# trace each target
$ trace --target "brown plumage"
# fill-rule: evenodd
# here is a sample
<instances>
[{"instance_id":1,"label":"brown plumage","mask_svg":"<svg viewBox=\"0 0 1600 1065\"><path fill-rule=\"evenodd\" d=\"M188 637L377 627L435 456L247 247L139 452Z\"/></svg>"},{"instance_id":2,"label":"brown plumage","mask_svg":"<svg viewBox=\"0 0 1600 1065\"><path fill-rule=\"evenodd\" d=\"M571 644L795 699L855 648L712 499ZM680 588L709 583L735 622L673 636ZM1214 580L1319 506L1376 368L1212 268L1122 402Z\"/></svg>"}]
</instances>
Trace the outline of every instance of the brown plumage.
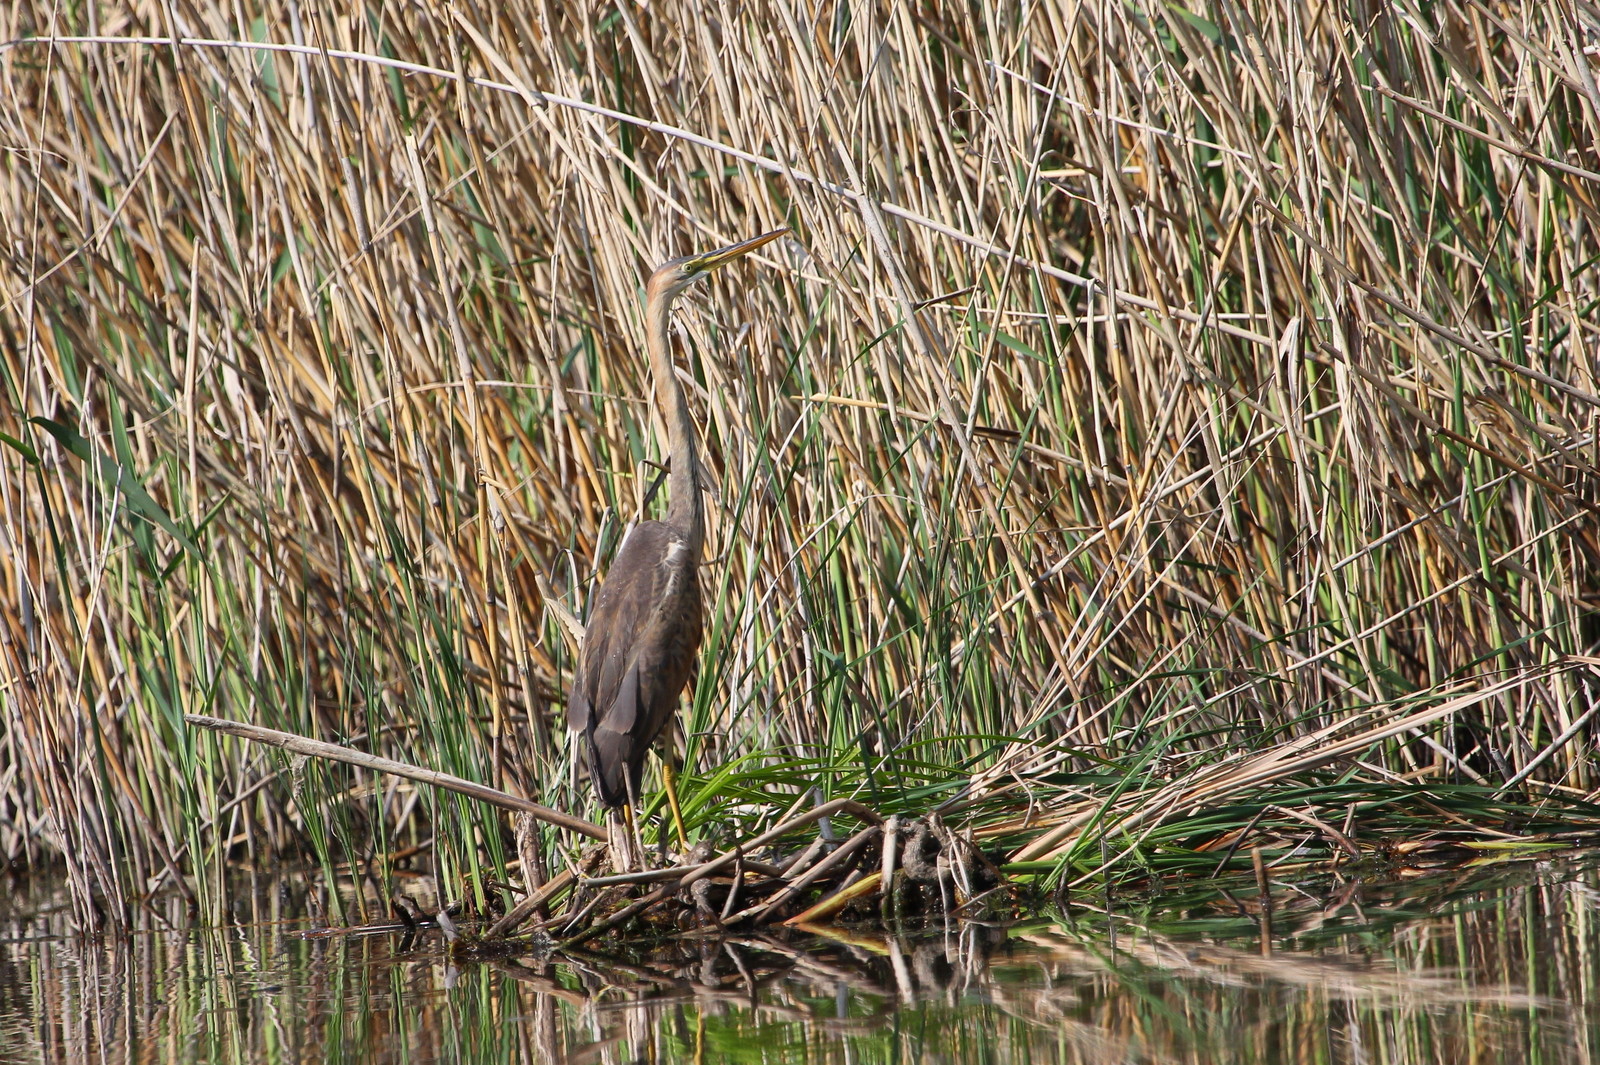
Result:
<instances>
[{"instance_id":1,"label":"brown plumage","mask_svg":"<svg viewBox=\"0 0 1600 1065\"><path fill-rule=\"evenodd\" d=\"M703 632L696 557L691 557L683 530L668 522L652 521L638 524L622 547L598 595L569 700L569 727L584 734L591 777L602 804L615 807L635 801L646 752L668 725L694 665Z\"/></svg>"},{"instance_id":2,"label":"brown plumage","mask_svg":"<svg viewBox=\"0 0 1600 1065\"><path fill-rule=\"evenodd\" d=\"M667 423L670 470L668 511L665 520L641 522L625 540L601 588L592 611L569 698L568 723L582 737L591 777L601 802L613 808L636 801L646 754L671 721L680 695L693 669L703 632L698 574L704 535L694 427L684 394L674 378L668 332L671 303L681 291L713 270L787 232L780 230L711 252L673 260L656 269L646 285L647 346L656 398Z\"/></svg>"}]
</instances>

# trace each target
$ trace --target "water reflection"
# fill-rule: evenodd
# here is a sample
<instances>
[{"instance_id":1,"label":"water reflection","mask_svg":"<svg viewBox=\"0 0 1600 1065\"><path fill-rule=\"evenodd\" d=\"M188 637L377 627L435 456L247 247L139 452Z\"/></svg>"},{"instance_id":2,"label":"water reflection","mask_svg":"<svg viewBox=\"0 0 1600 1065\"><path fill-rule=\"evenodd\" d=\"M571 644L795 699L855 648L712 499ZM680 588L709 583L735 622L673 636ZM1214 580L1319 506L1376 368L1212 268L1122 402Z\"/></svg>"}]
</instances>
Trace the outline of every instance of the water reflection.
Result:
<instances>
[{"instance_id":1,"label":"water reflection","mask_svg":"<svg viewBox=\"0 0 1600 1065\"><path fill-rule=\"evenodd\" d=\"M34 901L27 915L0 913L0 1061L7 1062L588 1062L1109 1062L1191 1060L1261 1062L1589 1062L1600 1051L1595 870L1548 863L1469 882L1459 877L1392 888L1345 884L1280 900L1278 936L1264 952L1249 905L1202 900L1133 920L1080 912L1075 921L1039 921L1007 927L962 925L896 938L863 931L689 940L648 952L592 953L556 961L532 955L454 959L436 936L301 935L294 902L279 891L253 895L235 927L84 941L59 935L66 916ZM180 912L151 915L180 928Z\"/></svg>"}]
</instances>

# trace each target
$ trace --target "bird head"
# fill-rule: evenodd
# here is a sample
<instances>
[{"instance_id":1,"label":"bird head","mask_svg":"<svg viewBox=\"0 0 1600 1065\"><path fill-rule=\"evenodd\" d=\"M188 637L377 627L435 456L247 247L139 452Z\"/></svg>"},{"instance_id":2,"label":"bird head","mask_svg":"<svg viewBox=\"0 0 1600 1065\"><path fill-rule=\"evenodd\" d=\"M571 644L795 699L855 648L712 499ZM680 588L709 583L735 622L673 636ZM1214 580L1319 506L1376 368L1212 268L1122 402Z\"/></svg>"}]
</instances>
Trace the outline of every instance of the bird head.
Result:
<instances>
[{"instance_id":1,"label":"bird head","mask_svg":"<svg viewBox=\"0 0 1600 1065\"><path fill-rule=\"evenodd\" d=\"M662 264L651 275L647 287L652 296L670 300L686 288L729 262L763 246L789 232L786 228L774 231L711 251L674 259Z\"/></svg>"}]
</instances>

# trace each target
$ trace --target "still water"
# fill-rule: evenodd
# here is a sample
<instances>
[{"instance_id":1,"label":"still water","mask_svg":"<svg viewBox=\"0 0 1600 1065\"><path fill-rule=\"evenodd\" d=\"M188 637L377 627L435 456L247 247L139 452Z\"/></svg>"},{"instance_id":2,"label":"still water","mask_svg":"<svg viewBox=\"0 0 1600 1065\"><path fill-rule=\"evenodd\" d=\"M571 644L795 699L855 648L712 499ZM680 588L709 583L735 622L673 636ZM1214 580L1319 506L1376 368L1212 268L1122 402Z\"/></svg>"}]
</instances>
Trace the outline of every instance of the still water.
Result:
<instances>
[{"instance_id":1,"label":"still water","mask_svg":"<svg viewBox=\"0 0 1600 1065\"><path fill-rule=\"evenodd\" d=\"M1077 900L1066 915L1009 924L940 926L893 938L874 930L694 940L649 952L602 951L556 962L529 956L454 960L437 933L305 935L288 891L262 891L235 907L233 926L85 940L64 934L65 912L15 892L0 902L0 1062L96 1063L525 1062L1105 1063L1152 1062L1592 1063L1600 1060L1599 874L1593 864L1542 862L1466 870L1399 885L1342 880L1276 885L1270 929L1248 897L1125 898Z\"/></svg>"}]
</instances>

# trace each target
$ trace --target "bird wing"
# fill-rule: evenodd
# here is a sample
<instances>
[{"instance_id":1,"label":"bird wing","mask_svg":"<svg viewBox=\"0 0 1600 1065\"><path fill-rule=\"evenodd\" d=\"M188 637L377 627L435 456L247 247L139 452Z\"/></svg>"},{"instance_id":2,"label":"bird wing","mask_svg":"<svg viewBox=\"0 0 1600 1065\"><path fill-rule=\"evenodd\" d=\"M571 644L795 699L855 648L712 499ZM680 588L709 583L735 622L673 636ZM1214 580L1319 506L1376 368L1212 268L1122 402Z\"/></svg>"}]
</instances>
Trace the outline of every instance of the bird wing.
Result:
<instances>
[{"instance_id":1,"label":"bird wing","mask_svg":"<svg viewBox=\"0 0 1600 1065\"><path fill-rule=\"evenodd\" d=\"M623 545L602 584L589 619L574 684L568 723L576 730L587 732L603 723L617 732L633 728L637 718L637 699L617 700L660 597L660 563L666 553L669 528L655 521L637 525Z\"/></svg>"},{"instance_id":2,"label":"bird wing","mask_svg":"<svg viewBox=\"0 0 1600 1065\"><path fill-rule=\"evenodd\" d=\"M633 727L637 720L641 691L639 668L635 666L625 670L610 707L610 712L602 716L588 734L591 775L603 800L629 801L626 772L635 760L641 760L654 736L642 741Z\"/></svg>"},{"instance_id":3,"label":"bird wing","mask_svg":"<svg viewBox=\"0 0 1600 1065\"><path fill-rule=\"evenodd\" d=\"M697 581L692 566L675 567L671 562L681 554L680 538L666 523L646 522L637 526L622 547L599 592L590 620L569 700L568 727L588 736L591 771L603 800L614 805L625 801L624 772L642 765L644 755L670 717L692 668L700 637L700 610Z\"/></svg>"}]
</instances>

